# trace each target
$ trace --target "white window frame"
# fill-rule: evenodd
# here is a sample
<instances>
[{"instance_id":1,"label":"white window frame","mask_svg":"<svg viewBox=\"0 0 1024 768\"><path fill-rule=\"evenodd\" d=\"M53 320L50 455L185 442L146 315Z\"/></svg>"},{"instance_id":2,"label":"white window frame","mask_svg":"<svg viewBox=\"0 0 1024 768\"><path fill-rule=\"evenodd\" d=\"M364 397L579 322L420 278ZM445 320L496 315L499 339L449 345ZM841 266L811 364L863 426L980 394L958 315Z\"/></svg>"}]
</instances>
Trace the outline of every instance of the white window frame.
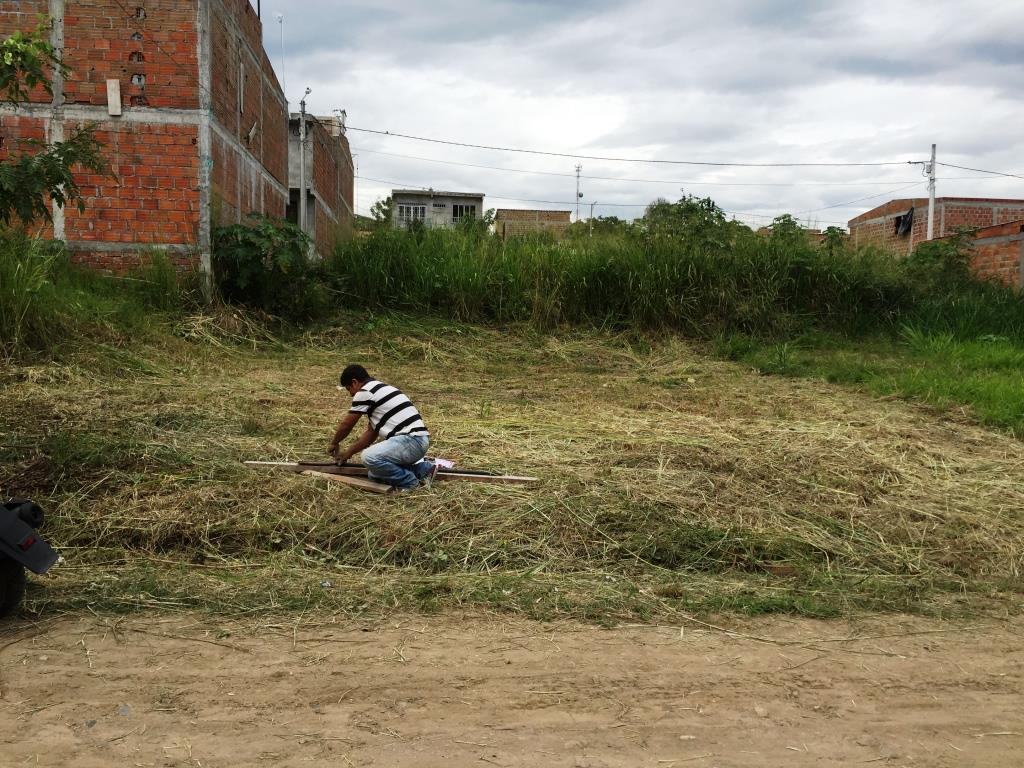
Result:
<instances>
[{"instance_id":1,"label":"white window frame","mask_svg":"<svg viewBox=\"0 0 1024 768\"><path fill-rule=\"evenodd\" d=\"M474 218L476 217L476 204L452 204L452 224L458 224L463 217L468 216Z\"/></svg>"},{"instance_id":2,"label":"white window frame","mask_svg":"<svg viewBox=\"0 0 1024 768\"><path fill-rule=\"evenodd\" d=\"M415 204L399 204L397 207L397 220L399 225L406 228L414 221L425 221L426 217L426 206Z\"/></svg>"}]
</instances>

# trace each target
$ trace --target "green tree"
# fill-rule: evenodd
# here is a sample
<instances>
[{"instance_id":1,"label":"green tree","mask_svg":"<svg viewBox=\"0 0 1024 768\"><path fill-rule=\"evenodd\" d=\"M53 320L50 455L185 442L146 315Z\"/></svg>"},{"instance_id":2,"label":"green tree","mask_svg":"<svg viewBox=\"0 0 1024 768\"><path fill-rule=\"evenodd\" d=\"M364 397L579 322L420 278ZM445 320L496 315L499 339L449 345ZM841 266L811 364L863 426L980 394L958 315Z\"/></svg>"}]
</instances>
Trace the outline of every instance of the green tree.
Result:
<instances>
[{"instance_id":1,"label":"green tree","mask_svg":"<svg viewBox=\"0 0 1024 768\"><path fill-rule=\"evenodd\" d=\"M774 218L770 227L771 233L770 237L773 242L785 245L804 245L808 242L806 232L796 219L791 214L783 214Z\"/></svg>"},{"instance_id":2,"label":"green tree","mask_svg":"<svg viewBox=\"0 0 1024 768\"><path fill-rule=\"evenodd\" d=\"M37 141L25 142L35 146L36 151L13 156L0 163L0 222L7 224L16 218L26 225L52 218L47 199L60 208L73 203L83 212L85 207L72 170L77 167L101 173L106 167L101 152L102 146L95 136L93 126L87 126L75 130L68 140L47 145ZM41 87L52 95L51 79L47 73L50 68L66 76L68 72L52 47L43 37L45 27L41 26L30 33L16 32L0 43L0 88L4 100L14 103L25 101L33 88Z\"/></svg>"},{"instance_id":3,"label":"green tree","mask_svg":"<svg viewBox=\"0 0 1024 768\"><path fill-rule=\"evenodd\" d=\"M632 228L632 222L613 216L597 216L591 220L578 222L571 225L574 235L589 237L591 233L595 236L621 236L629 234Z\"/></svg>"},{"instance_id":4,"label":"green tree","mask_svg":"<svg viewBox=\"0 0 1024 768\"><path fill-rule=\"evenodd\" d=\"M674 204L664 199L656 200L648 206L642 219L642 225L647 233L654 236L676 238L692 245L704 248L722 248L731 244L734 236L734 229L727 220L724 211L710 198L699 198L687 194Z\"/></svg>"},{"instance_id":5,"label":"green tree","mask_svg":"<svg viewBox=\"0 0 1024 768\"><path fill-rule=\"evenodd\" d=\"M375 228L386 228L392 226L394 202L390 196L383 200L378 200L371 206L371 215L373 219Z\"/></svg>"},{"instance_id":6,"label":"green tree","mask_svg":"<svg viewBox=\"0 0 1024 768\"><path fill-rule=\"evenodd\" d=\"M823 246L826 252L831 256L843 253L846 249L848 237L846 232L841 227L835 226L829 226L824 230L823 237Z\"/></svg>"}]
</instances>

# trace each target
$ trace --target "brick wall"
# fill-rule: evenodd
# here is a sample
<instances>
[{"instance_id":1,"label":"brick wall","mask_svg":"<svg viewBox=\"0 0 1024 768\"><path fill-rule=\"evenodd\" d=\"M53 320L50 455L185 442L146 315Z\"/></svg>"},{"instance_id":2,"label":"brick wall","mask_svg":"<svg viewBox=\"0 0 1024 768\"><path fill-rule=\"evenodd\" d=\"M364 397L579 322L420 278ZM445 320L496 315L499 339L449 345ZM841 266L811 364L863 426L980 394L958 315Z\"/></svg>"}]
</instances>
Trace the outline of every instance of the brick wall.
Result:
<instances>
[{"instance_id":1,"label":"brick wall","mask_svg":"<svg viewBox=\"0 0 1024 768\"><path fill-rule=\"evenodd\" d=\"M85 215L72 208L54 212L54 224L43 233L65 238L76 259L113 271L132 269L154 248L163 249L176 264L197 264L205 246L211 207L233 222L252 210L283 217L287 198L287 105L261 42L262 24L247 0L67 0L61 14L55 14L51 42L63 42L64 60L71 70L63 85L63 100L36 88L28 106L0 108L0 159L25 146L24 138L58 140L86 122L96 125L112 175L78 177L86 207ZM50 12L50 0L0 0L0 36L36 27L39 15ZM206 205L202 180L204 124L201 109L208 96L214 118L209 129L211 205ZM107 111L107 79L119 80L123 116L111 117ZM199 41L200 11L210 10L210 39ZM200 59L204 46L211 56L207 67Z\"/></svg>"},{"instance_id":2,"label":"brick wall","mask_svg":"<svg viewBox=\"0 0 1024 768\"><path fill-rule=\"evenodd\" d=\"M927 239L927 222L928 198L893 200L849 221L850 236L855 245L879 245L902 255L909 253L914 247ZM973 198L937 198L935 203L934 236L938 238L957 233L957 229L988 227L1024 218L1024 200ZM915 208L912 230L908 235L898 236L895 232L895 217L905 214L911 207Z\"/></svg>"},{"instance_id":3,"label":"brick wall","mask_svg":"<svg viewBox=\"0 0 1024 768\"><path fill-rule=\"evenodd\" d=\"M188 109L199 108L199 69L196 15L196 0L125 0L120 4L112 0L68 0L64 14L64 62L73 70L65 86L66 104L107 105L107 79L120 80L122 101L125 106Z\"/></svg>"},{"instance_id":4,"label":"brick wall","mask_svg":"<svg viewBox=\"0 0 1024 768\"><path fill-rule=\"evenodd\" d=\"M546 231L552 233L557 237L561 237L569 226L571 219L571 211L534 210L520 209L497 209L495 217L495 231L501 237L506 238L530 233Z\"/></svg>"},{"instance_id":5,"label":"brick wall","mask_svg":"<svg viewBox=\"0 0 1024 768\"><path fill-rule=\"evenodd\" d=\"M330 210L330 215L323 205L318 206L318 216L315 229L317 250L323 255L329 254L342 234L351 231L353 223L353 166L347 138L337 134L318 120L310 131L310 143L313 166L312 183L314 191Z\"/></svg>"},{"instance_id":6,"label":"brick wall","mask_svg":"<svg viewBox=\"0 0 1024 768\"><path fill-rule=\"evenodd\" d=\"M33 142L47 141L49 126L41 119L13 114L0 114L0 162L4 162L10 158L33 150ZM48 224L43 224L33 229L33 234L37 234L45 238L53 237L53 226Z\"/></svg>"},{"instance_id":7,"label":"brick wall","mask_svg":"<svg viewBox=\"0 0 1024 768\"><path fill-rule=\"evenodd\" d=\"M348 141L342 133L339 124L334 118L307 116L306 121L307 146L306 159L307 186L315 201L306 229L313 237L317 252L322 255L330 254L339 238L349 234L353 227L354 168ZM297 201L300 184L300 117L293 115L290 122L290 135L289 184ZM297 220L297 210L293 215L293 220Z\"/></svg>"},{"instance_id":8,"label":"brick wall","mask_svg":"<svg viewBox=\"0 0 1024 768\"><path fill-rule=\"evenodd\" d=\"M972 269L977 276L986 279L992 279L1019 288L1024 287L1024 216L1021 220L981 229L974 233L971 264Z\"/></svg>"},{"instance_id":9,"label":"brick wall","mask_svg":"<svg viewBox=\"0 0 1024 768\"><path fill-rule=\"evenodd\" d=\"M337 140L341 157L340 176L339 182L340 186L339 194L347 211L347 221L350 226L354 226L355 218L354 187L355 170L349 142L345 135L340 135Z\"/></svg>"},{"instance_id":10,"label":"brick wall","mask_svg":"<svg viewBox=\"0 0 1024 768\"><path fill-rule=\"evenodd\" d=\"M6 37L16 30L27 32L33 29L38 25L39 17L47 15L49 11L49 5L48 0L0 0L0 18L3 22L3 28L0 33Z\"/></svg>"},{"instance_id":11,"label":"brick wall","mask_svg":"<svg viewBox=\"0 0 1024 768\"><path fill-rule=\"evenodd\" d=\"M145 246L166 245L196 246L201 213L198 186L198 128L194 125L127 123L106 122L98 125L97 136L104 145L111 175L81 175L79 181L86 208L84 215L72 206L65 211L65 236L70 243L133 243Z\"/></svg>"},{"instance_id":12,"label":"brick wall","mask_svg":"<svg viewBox=\"0 0 1024 768\"><path fill-rule=\"evenodd\" d=\"M46 17L49 12L49 0L0 0L0 37L6 37L15 31L21 31L27 33L35 29L39 24L40 17ZM52 99L42 87L37 87L31 91L29 101L37 103L50 103Z\"/></svg>"},{"instance_id":13,"label":"brick wall","mask_svg":"<svg viewBox=\"0 0 1024 768\"><path fill-rule=\"evenodd\" d=\"M288 163L287 104L262 44L262 24L249 0L213 0L210 37L211 77L211 105L214 125L211 150L213 158L212 188L216 225L242 222L250 211L274 216L283 216L287 202Z\"/></svg>"}]
</instances>

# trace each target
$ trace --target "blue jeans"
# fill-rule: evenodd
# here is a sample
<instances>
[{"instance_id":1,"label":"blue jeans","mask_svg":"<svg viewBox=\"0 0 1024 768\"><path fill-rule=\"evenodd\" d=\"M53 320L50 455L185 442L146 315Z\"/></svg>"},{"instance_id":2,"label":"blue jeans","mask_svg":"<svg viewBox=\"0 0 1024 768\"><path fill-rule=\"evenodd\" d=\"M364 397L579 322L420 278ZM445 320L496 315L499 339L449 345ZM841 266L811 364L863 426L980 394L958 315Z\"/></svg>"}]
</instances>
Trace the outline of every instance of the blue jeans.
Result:
<instances>
[{"instance_id":1,"label":"blue jeans","mask_svg":"<svg viewBox=\"0 0 1024 768\"><path fill-rule=\"evenodd\" d=\"M429 445L429 436L421 434L395 436L362 450L362 461L368 469L368 477L373 480L401 488L414 488L431 470L433 463L421 461Z\"/></svg>"}]
</instances>

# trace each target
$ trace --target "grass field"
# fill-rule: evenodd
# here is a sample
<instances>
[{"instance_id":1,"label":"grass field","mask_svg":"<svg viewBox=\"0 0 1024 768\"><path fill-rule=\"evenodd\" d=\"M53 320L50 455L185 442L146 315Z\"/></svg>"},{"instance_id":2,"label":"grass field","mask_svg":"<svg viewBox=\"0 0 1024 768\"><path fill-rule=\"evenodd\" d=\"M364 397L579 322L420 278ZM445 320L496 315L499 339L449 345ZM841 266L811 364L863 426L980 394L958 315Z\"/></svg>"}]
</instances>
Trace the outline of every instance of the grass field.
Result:
<instances>
[{"instance_id":1,"label":"grass field","mask_svg":"<svg viewBox=\"0 0 1024 768\"><path fill-rule=\"evenodd\" d=\"M878 337L854 339L822 334L803 334L788 342L763 341L744 336L723 337L715 344L716 353L725 358L744 362L764 373L795 377L810 377L853 386L877 395L897 395L933 406L940 411L960 410L983 423L1024 439L1024 346L1005 337L986 335L970 340L958 340L948 334L924 334L907 329L897 338Z\"/></svg>"},{"instance_id":2,"label":"grass field","mask_svg":"<svg viewBox=\"0 0 1024 768\"><path fill-rule=\"evenodd\" d=\"M82 343L55 361L11 361L0 373L0 493L35 496L49 510L48 534L67 561L33 584L26 607L36 612L188 607L238 615L269 611L338 610L351 613L472 606L541 617L572 617L601 622L666 617L681 612L793 612L820 617L889 609L960 615L1017 609L1024 565L1024 444L954 411L940 411L818 380L759 375L748 361L722 362L677 338L576 331L543 334L521 327L491 329L391 315L347 315L334 326L283 342L225 315L177 319L170 330ZM338 371L346 362L359 362L413 396L434 432L436 453L467 467L531 473L543 481L528 487L447 484L404 497L378 497L286 473L248 470L242 460L320 458L347 397L334 388Z\"/></svg>"}]
</instances>

